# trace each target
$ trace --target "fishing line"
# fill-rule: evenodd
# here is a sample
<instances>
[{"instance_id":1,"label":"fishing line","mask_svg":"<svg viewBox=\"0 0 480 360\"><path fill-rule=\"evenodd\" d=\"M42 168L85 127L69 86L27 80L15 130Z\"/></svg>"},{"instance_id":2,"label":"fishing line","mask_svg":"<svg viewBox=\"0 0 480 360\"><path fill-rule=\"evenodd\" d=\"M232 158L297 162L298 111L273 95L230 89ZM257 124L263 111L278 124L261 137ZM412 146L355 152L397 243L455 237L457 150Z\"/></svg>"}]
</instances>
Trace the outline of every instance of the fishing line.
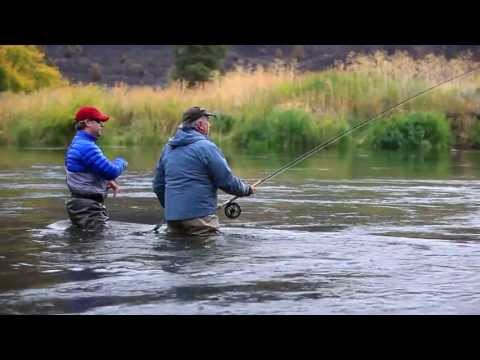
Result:
<instances>
[{"instance_id":1,"label":"fishing line","mask_svg":"<svg viewBox=\"0 0 480 360\"><path fill-rule=\"evenodd\" d=\"M286 164L272 173L253 184L253 186L258 186L286 171L296 165L300 162L310 157L316 153L335 143L347 135L358 129L383 116L404 104L417 98L445 84L466 76L480 69L480 66L459 75L450 78L409 97L394 105L389 107L371 118L367 119L340 133L326 142L319 145ZM238 218L241 213L241 209L238 203L233 202L240 197L236 196L221 204L217 207L217 211L224 207L225 207L225 214L228 218L233 219Z\"/></svg>"}]
</instances>

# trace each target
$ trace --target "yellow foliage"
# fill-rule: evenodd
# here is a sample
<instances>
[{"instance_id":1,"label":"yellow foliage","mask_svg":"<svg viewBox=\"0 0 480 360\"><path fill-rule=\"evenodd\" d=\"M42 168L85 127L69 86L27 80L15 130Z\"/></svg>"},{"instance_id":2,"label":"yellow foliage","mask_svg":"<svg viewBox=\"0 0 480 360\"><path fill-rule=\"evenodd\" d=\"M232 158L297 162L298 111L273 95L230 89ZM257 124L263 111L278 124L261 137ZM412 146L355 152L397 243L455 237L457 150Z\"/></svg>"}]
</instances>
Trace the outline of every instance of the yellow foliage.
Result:
<instances>
[{"instance_id":1,"label":"yellow foliage","mask_svg":"<svg viewBox=\"0 0 480 360\"><path fill-rule=\"evenodd\" d=\"M58 69L46 63L44 54L37 46L29 45L0 45L0 91L5 91L9 90L15 92L23 91L30 92L45 87L57 85L65 85L66 81L62 79L62 77Z\"/></svg>"}]
</instances>

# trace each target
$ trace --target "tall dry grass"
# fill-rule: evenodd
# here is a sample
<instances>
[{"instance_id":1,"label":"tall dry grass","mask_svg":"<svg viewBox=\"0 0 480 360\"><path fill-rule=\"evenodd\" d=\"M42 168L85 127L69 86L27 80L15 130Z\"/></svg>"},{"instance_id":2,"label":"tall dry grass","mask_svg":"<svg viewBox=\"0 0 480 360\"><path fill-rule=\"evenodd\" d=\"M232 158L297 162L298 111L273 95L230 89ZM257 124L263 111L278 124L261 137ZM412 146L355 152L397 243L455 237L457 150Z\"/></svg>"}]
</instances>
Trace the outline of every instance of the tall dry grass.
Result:
<instances>
[{"instance_id":1,"label":"tall dry grass","mask_svg":"<svg viewBox=\"0 0 480 360\"><path fill-rule=\"evenodd\" d=\"M300 73L294 65L276 63L269 67L244 68L240 66L207 84L191 89L185 88L179 83L171 83L163 88L118 86L111 88L89 85L45 89L29 94L0 93L0 143L21 145L67 145L73 133L73 117L77 108L85 104L95 105L112 115L112 121L107 124L104 143L133 145L137 144L146 145L163 143L174 131L184 110L195 105L203 106L218 112L222 115L213 128L217 135L238 145L255 147L255 143L267 138L302 146L307 146L322 139L333 131L372 116L386 108L428 87L473 68L478 65L469 54L449 60L441 56L429 55L421 59L413 59L401 51L389 56L381 51L371 55L351 54L347 59L324 71L318 72ZM455 114L456 121L465 141L472 141L476 121L472 120L472 114L480 113L480 74L476 73L464 79L450 83L402 107L397 113L431 111L447 114ZM278 124L279 119L290 124ZM285 131L291 139L286 142ZM279 144L278 148L285 148L284 144Z\"/></svg>"}]
</instances>

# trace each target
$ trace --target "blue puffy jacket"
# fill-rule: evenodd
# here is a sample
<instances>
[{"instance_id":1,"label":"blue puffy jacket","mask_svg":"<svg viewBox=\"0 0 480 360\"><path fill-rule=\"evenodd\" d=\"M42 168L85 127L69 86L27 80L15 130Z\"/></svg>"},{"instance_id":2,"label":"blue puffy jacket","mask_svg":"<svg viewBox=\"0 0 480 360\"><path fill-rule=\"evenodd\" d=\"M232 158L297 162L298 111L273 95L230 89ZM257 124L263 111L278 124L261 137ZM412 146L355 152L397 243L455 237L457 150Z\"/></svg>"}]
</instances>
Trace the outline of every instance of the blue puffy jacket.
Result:
<instances>
[{"instance_id":1,"label":"blue puffy jacket","mask_svg":"<svg viewBox=\"0 0 480 360\"><path fill-rule=\"evenodd\" d=\"M117 158L112 162L105 157L102 151L95 142L97 138L80 129L76 134L71 143L67 151L65 158L65 167L67 175L67 184L70 190L77 193L99 194L106 195L107 191L107 181L117 179L126 168L128 164L123 158Z\"/></svg>"},{"instance_id":2,"label":"blue puffy jacket","mask_svg":"<svg viewBox=\"0 0 480 360\"><path fill-rule=\"evenodd\" d=\"M161 204L165 209L165 217L166 221L195 219L215 214L217 206L217 190L221 189L227 193L238 196L248 196L250 192L250 186L241 181L238 177L233 176L225 158L218 147L207 137L193 129L179 129L174 138L168 142L164 148L160 159L157 165L153 182L153 190L156 194Z\"/></svg>"}]
</instances>

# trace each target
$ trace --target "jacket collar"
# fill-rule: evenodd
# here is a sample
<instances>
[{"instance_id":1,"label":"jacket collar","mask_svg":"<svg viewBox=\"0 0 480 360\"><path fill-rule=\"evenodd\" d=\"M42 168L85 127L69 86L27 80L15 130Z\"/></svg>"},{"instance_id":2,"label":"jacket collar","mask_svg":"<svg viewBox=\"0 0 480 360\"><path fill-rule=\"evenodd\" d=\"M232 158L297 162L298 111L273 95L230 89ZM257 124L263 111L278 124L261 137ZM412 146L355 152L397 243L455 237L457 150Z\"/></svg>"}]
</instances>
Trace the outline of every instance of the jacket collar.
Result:
<instances>
[{"instance_id":1,"label":"jacket collar","mask_svg":"<svg viewBox=\"0 0 480 360\"><path fill-rule=\"evenodd\" d=\"M78 132L77 130L77 136L93 141L95 141L98 139L95 137L83 130L79 130Z\"/></svg>"}]
</instances>

